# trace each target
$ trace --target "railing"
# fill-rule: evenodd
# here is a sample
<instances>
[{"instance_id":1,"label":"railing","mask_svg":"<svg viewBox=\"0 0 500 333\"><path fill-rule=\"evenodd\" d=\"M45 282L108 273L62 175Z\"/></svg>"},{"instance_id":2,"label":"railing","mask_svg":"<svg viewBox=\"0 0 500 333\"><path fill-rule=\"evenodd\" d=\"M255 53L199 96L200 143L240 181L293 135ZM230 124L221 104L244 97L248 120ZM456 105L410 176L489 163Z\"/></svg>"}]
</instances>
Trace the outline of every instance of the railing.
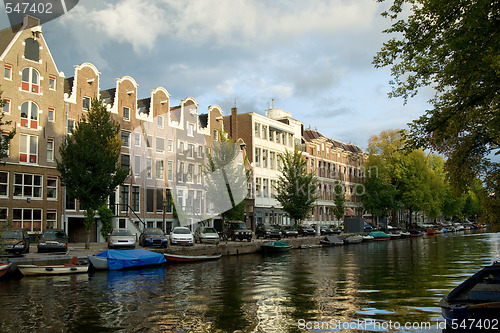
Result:
<instances>
[{"instance_id":1,"label":"railing","mask_svg":"<svg viewBox=\"0 0 500 333\"><path fill-rule=\"evenodd\" d=\"M142 229L144 229L146 228L146 224L137 214L132 208L130 205L126 204L118 204L114 203L116 204L109 204L109 206L113 206L113 210L114 214L115 217L119 217L121 215L117 215L118 211L116 209L118 205L118 209L120 209L120 213L122 211L121 208L126 206L127 208L127 215L131 212L139 221L142 225ZM134 225L140 233L142 231L134 222Z\"/></svg>"}]
</instances>

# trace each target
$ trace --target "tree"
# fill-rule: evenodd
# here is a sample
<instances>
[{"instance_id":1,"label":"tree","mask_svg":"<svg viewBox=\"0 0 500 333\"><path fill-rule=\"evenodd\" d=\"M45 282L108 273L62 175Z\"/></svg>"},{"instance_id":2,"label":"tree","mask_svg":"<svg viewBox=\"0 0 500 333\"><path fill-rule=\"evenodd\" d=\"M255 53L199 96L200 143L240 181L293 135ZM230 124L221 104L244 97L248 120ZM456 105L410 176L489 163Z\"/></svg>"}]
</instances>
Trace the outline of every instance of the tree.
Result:
<instances>
[{"instance_id":1,"label":"tree","mask_svg":"<svg viewBox=\"0 0 500 333\"><path fill-rule=\"evenodd\" d=\"M273 197L282 205L284 211L288 213L291 219L293 219L295 224L308 216L316 200L316 194L318 186L318 179L312 172L308 174L306 161L301 152L296 149L293 153L288 150L278 156L282 163L281 173L278 178L275 189L277 194Z\"/></svg>"},{"instance_id":2,"label":"tree","mask_svg":"<svg viewBox=\"0 0 500 333\"><path fill-rule=\"evenodd\" d=\"M0 161L9 156L8 155L9 147L11 139L13 138L16 132L14 126L8 133L4 134L0 137ZM1 98L2 92L1 90L0 92L0 107L2 110L0 113L0 127L1 128L3 133L3 127L11 125L12 121L5 121L3 120L4 116L3 107L5 105L5 101Z\"/></svg>"},{"instance_id":3,"label":"tree","mask_svg":"<svg viewBox=\"0 0 500 333\"><path fill-rule=\"evenodd\" d=\"M499 59L500 49L500 13L498 0L478 0L474 1L454 0L394 0L393 5L382 15L395 21L391 27L383 32L390 34L395 33L398 37L388 40L374 58L373 64L377 67L391 66L393 89L389 97L403 97L405 101L410 97L415 96L420 88L428 86L435 90L435 96L429 101L433 106L420 118L411 122L408 146L433 149L447 157L445 165L450 182L456 190L465 191L477 177L483 181L486 192L483 196L492 200L499 200L500 186L500 166L498 162L491 159L492 153L499 154L500 142L500 63ZM412 13L406 18L399 18L405 4L409 4ZM500 221L500 213L497 209L493 214L492 220ZM488 207L495 207L499 205L493 203Z\"/></svg>"},{"instance_id":4,"label":"tree","mask_svg":"<svg viewBox=\"0 0 500 333\"><path fill-rule=\"evenodd\" d=\"M332 211L337 220L341 220L344 217L345 213L345 189L340 185L339 181L336 181L334 186L333 189L334 194L333 199L335 206L332 207Z\"/></svg>"},{"instance_id":5,"label":"tree","mask_svg":"<svg viewBox=\"0 0 500 333\"><path fill-rule=\"evenodd\" d=\"M106 205L102 205L98 210L102 226L101 227L100 232L103 237L103 238L107 239L109 233L112 231L113 227L112 223L112 219L114 215L113 211Z\"/></svg>"},{"instance_id":6,"label":"tree","mask_svg":"<svg viewBox=\"0 0 500 333\"><path fill-rule=\"evenodd\" d=\"M130 172L119 165L120 149L122 142L120 138L120 127L118 123L112 120L110 114L100 100L93 99L91 109L81 118L72 134L67 134L66 141L60 148L61 161L57 160L57 169L61 175L61 181L70 196L79 200L80 204L85 210L85 218L84 223L87 234L86 246L88 250L90 241L90 231L95 222L95 213L106 201L110 194L114 192L117 186L122 185Z\"/></svg>"}]
</instances>

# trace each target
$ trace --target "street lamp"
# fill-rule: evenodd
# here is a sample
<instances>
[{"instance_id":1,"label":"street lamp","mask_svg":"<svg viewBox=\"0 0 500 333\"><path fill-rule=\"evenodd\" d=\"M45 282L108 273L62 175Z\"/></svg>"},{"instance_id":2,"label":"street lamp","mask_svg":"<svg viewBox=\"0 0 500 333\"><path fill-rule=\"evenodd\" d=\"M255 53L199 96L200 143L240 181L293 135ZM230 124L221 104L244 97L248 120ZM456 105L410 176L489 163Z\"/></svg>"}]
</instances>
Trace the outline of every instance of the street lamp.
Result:
<instances>
[{"instance_id":1,"label":"street lamp","mask_svg":"<svg viewBox=\"0 0 500 333\"><path fill-rule=\"evenodd\" d=\"M166 233L166 209L168 202L167 200L163 200L163 232Z\"/></svg>"},{"instance_id":2,"label":"street lamp","mask_svg":"<svg viewBox=\"0 0 500 333\"><path fill-rule=\"evenodd\" d=\"M275 224L274 221L274 207L275 209L274 204L272 207L271 205L272 215L271 224L274 225Z\"/></svg>"}]
</instances>

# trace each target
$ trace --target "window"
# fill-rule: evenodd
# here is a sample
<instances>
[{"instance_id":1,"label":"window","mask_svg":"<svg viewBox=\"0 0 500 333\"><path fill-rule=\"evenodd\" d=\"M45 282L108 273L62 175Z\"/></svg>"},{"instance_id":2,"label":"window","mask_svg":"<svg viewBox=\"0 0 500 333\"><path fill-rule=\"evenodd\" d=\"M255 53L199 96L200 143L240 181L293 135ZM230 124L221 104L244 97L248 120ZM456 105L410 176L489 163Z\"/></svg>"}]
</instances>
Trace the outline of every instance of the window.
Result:
<instances>
[{"instance_id":1,"label":"window","mask_svg":"<svg viewBox=\"0 0 500 333\"><path fill-rule=\"evenodd\" d=\"M130 139L131 133L128 131L123 130L121 131L122 147L125 147L130 148Z\"/></svg>"},{"instance_id":2,"label":"window","mask_svg":"<svg viewBox=\"0 0 500 333\"><path fill-rule=\"evenodd\" d=\"M275 180L271 180L271 197L274 197L276 195L276 191L277 181Z\"/></svg>"},{"instance_id":3,"label":"window","mask_svg":"<svg viewBox=\"0 0 500 333\"><path fill-rule=\"evenodd\" d=\"M128 107L123 107L123 119L126 120L130 120L130 108Z\"/></svg>"},{"instance_id":4,"label":"window","mask_svg":"<svg viewBox=\"0 0 500 333\"><path fill-rule=\"evenodd\" d=\"M142 146L141 145L141 134L139 133L134 133L135 146L138 147Z\"/></svg>"},{"instance_id":5,"label":"window","mask_svg":"<svg viewBox=\"0 0 500 333\"><path fill-rule=\"evenodd\" d=\"M56 88L56 83L55 85L56 80L55 76L49 76L49 89L51 90L55 90Z\"/></svg>"},{"instance_id":6,"label":"window","mask_svg":"<svg viewBox=\"0 0 500 333\"><path fill-rule=\"evenodd\" d=\"M194 124L189 123L188 122L187 135L192 137L193 135L194 137Z\"/></svg>"},{"instance_id":7,"label":"window","mask_svg":"<svg viewBox=\"0 0 500 333\"><path fill-rule=\"evenodd\" d=\"M73 133L73 132L75 129L75 120L71 119L68 119L67 124L67 130L69 134Z\"/></svg>"},{"instance_id":8,"label":"window","mask_svg":"<svg viewBox=\"0 0 500 333\"><path fill-rule=\"evenodd\" d=\"M40 231L42 226L42 209L33 209L25 208L23 209L13 209L13 226L19 228L23 228L28 231Z\"/></svg>"},{"instance_id":9,"label":"window","mask_svg":"<svg viewBox=\"0 0 500 333\"><path fill-rule=\"evenodd\" d=\"M8 188L9 184L9 173L7 172L0 172L0 196L8 196L9 194Z\"/></svg>"},{"instance_id":10,"label":"window","mask_svg":"<svg viewBox=\"0 0 500 333\"><path fill-rule=\"evenodd\" d=\"M158 116L157 119L157 127L161 129L163 129L163 116Z\"/></svg>"},{"instance_id":11,"label":"window","mask_svg":"<svg viewBox=\"0 0 500 333\"><path fill-rule=\"evenodd\" d=\"M178 145L179 147L178 153L180 154L184 154L184 142L181 141L180 140Z\"/></svg>"},{"instance_id":12,"label":"window","mask_svg":"<svg viewBox=\"0 0 500 333\"><path fill-rule=\"evenodd\" d=\"M269 139L270 141L274 141L274 136L275 132L273 130L269 129Z\"/></svg>"},{"instance_id":13,"label":"window","mask_svg":"<svg viewBox=\"0 0 500 333\"><path fill-rule=\"evenodd\" d=\"M263 139L267 139L267 135L268 127L263 125L262 128L262 134L261 138Z\"/></svg>"},{"instance_id":14,"label":"window","mask_svg":"<svg viewBox=\"0 0 500 333\"><path fill-rule=\"evenodd\" d=\"M282 141L283 145L285 145L286 147L287 143L287 133L282 133Z\"/></svg>"},{"instance_id":15,"label":"window","mask_svg":"<svg viewBox=\"0 0 500 333\"><path fill-rule=\"evenodd\" d=\"M173 140L168 140L168 152L173 152Z\"/></svg>"},{"instance_id":16,"label":"window","mask_svg":"<svg viewBox=\"0 0 500 333\"><path fill-rule=\"evenodd\" d=\"M9 80L13 79L12 78L12 66L8 65L5 65L4 68L4 79Z\"/></svg>"},{"instance_id":17,"label":"window","mask_svg":"<svg viewBox=\"0 0 500 333\"><path fill-rule=\"evenodd\" d=\"M200 144L197 148L197 157L201 158L202 156L203 158L203 146L201 145Z\"/></svg>"},{"instance_id":18,"label":"window","mask_svg":"<svg viewBox=\"0 0 500 333\"><path fill-rule=\"evenodd\" d=\"M276 133L275 139L276 143L281 143L281 139L282 133L276 132L275 135Z\"/></svg>"},{"instance_id":19,"label":"window","mask_svg":"<svg viewBox=\"0 0 500 333\"><path fill-rule=\"evenodd\" d=\"M82 110L85 111L89 111L90 109L91 102L91 98L87 97L83 97L82 104Z\"/></svg>"},{"instance_id":20,"label":"window","mask_svg":"<svg viewBox=\"0 0 500 333\"><path fill-rule=\"evenodd\" d=\"M0 222L7 222L8 216L8 208L6 208L2 207L1 209L0 207Z\"/></svg>"},{"instance_id":21,"label":"window","mask_svg":"<svg viewBox=\"0 0 500 333\"><path fill-rule=\"evenodd\" d=\"M276 153L274 152L270 152L270 167L271 169L275 169L276 168L275 163L276 157Z\"/></svg>"},{"instance_id":22,"label":"window","mask_svg":"<svg viewBox=\"0 0 500 333\"><path fill-rule=\"evenodd\" d=\"M157 188L156 191L156 212L162 212L163 210L163 189L159 188Z\"/></svg>"},{"instance_id":23,"label":"window","mask_svg":"<svg viewBox=\"0 0 500 333\"><path fill-rule=\"evenodd\" d=\"M193 183L194 181L194 165L192 164L188 164L188 166L186 182Z\"/></svg>"},{"instance_id":24,"label":"window","mask_svg":"<svg viewBox=\"0 0 500 333\"><path fill-rule=\"evenodd\" d=\"M184 180L184 162L182 162L178 161L177 176L177 181L179 182L183 182Z\"/></svg>"},{"instance_id":25,"label":"window","mask_svg":"<svg viewBox=\"0 0 500 333\"><path fill-rule=\"evenodd\" d=\"M72 210L72 211L76 210L76 199L70 197L69 194L66 194L66 209L68 210Z\"/></svg>"},{"instance_id":26,"label":"window","mask_svg":"<svg viewBox=\"0 0 500 333\"><path fill-rule=\"evenodd\" d=\"M256 178L255 187L255 193L256 197L261 197L261 185L262 179L260 178Z\"/></svg>"},{"instance_id":27,"label":"window","mask_svg":"<svg viewBox=\"0 0 500 333\"><path fill-rule=\"evenodd\" d=\"M254 134L255 132L255 137L260 138L260 125L259 123L255 123L255 127Z\"/></svg>"},{"instance_id":28,"label":"window","mask_svg":"<svg viewBox=\"0 0 500 333\"><path fill-rule=\"evenodd\" d=\"M47 224L47 228L56 228L57 226L57 211L55 210L47 210L46 217Z\"/></svg>"},{"instance_id":29,"label":"window","mask_svg":"<svg viewBox=\"0 0 500 333\"><path fill-rule=\"evenodd\" d=\"M156 141L156 152L160 153L164 153L164 139L162 138L158 138L157 136Z\"/></svg>"},{"instance_id":30,"label":"window","mask_svg":"<svg viewBox=\"0 0 500 333\"><path fill-rule=\"evenodd\" d=\"M48 121L51 122L55 122L55 109L53 108L48 108Z\"/></svg>"},{"instance_id":31,"label":"window","mask_svg":"<svg viewBox=\"0 0 500 333\"><path fill-rule=\"evenodd\" d=\"M141 156L136 155L134 159L134 172L135 176L140 176L141 170Z\"/></svg>"},{"instance_id":32,"label":"window","mask_svg":"<svg viewBox=\"0 0 500 333\"><path fill-rule=\"evenodd\" d=\"M32 129L37 129L38 127L38 116L39 110L37 104L31 101L27 101L22 104L21 109L21 126L24 127L28 127Z\"/></svg>"},{"instance_id":33,"label":"window","mask_svg":"<svg viewBox=\"0 0 500 333\"><path fill-rule=\"evenodd\" d=\"M40 86L39 82L40 76L37 70L31 67L28 67L23 69L22 74L22 81L21 90L36 93L40 93Z\"/></svg>"},{"instance_id":34,"label":"window","mask_svg":"<svg viewBox=\"0 0 500 333\"><path fill-rule=\"evenodd\" d=\"M154 189L152 188L147 188L146 193L146 206L147 212L154 212Z\"/></svg>"},{"instance_id":35,"label":"window","mask_svg":"<svg viewBox=\"0 0 500 333\"><path fill-rule=\"evenodd\" d=\"M170 181L174 180L173 179L173 161L168 161L167 164L167 179Z\"/></svg>"},{"instance_id":36,"label":"window","mask_svg":"<svg viewBox=\"0 0 500 333\"><path fill-rule=\"evenodd\" d=\"M36 164L37 162L38 146L38 136L25 135L21 134L20 136L20 149L19 147L20 154L19 158L20 162Z\"/></svg>"},{"instance_id":37,"label":"window","mask_svg":"<svg viewBox=\"0 0 500 333\"><path fill-rule=\"evenodd\" d=\"M128 171L129 173L130 171L130 155L122 154L121 157L121 167Z\"/></svg>"},{"instance_id":38,"label":"window","mask_svg":"<svg viewBox=\"0 0 500 333\"><path fill-rule=\"evenodd\" d=\"M269 180L267 179L263 179L263 197L268 197L269 195Z\"/></svg>"},{"instance_id":39,"label":"window","mask_svg":"<svg viewBox=\"0 0 500 333\"><path fill-rule=\"evenodd\" d=\"M267 168L268 166L268 151L263 149L262 152L262 166L263 168Z\"/></svg>"},{"instance_id":40,"label":"window","mask_svg":"<svg viewBox=\"0 0 500 333\"><path fill-rule=\"evenodd\" d=\"M203 180L202 178L203 174L203 167L202 165L198 165L197 182L199 184L201 184Z\"/></svg>"},{"instance_id":41,"label":"window","mask_svg":"<svg viewBox=\"0 0 500 333\"><path fill-rule=\"evenodd\" d=\"M5 148L4 153L5 153L5 157L10 157L10 140L8 139L9 133L7 132L2 132L4 133L0 133L0 140L1 144L5 145L4 148Z\"/></svg>"},{"instance_id":42,"label":"window","mask_svg":"<svg viewBox=\"0 0 500 333\"><path fill-rule=\"evenodd\" d=\"M2 108L3 113L10 113L11 105L11 101L7 99L3 100L4 104Z\"/></svg>"},{"instance_id":43,"label":"window","mask_svg":"<svg viewBox=\"0 0 500 333\"><path fill-rule=\"evenodd\" d=\"M42 190L42 175L36 175L30 174L14 173L14 197L42 198L43 193Z\"/></svg>"},{"instance_id":44,"label":"window","mask_svg":"<svg viewBox=\"0 0 500 333\"><path fill-rule=\"evenodd\" d=\"M47 199L57 199L57 186L58 178L56 177L47 176Z\"/></svg>"},{"instance_id":45,"label":"window","mask_svg":"<svg viewBox=\"0 0 500 333\"><path fill-rule=\"evenodd\" d=\"M259 148L255 148L255 166L260 167L260 159L261 149Z\"/></svg>"},{"instance_id":46,"label":"window","mask_svg":"<svg viewBox=\"0 0 500 333\"><path fill-rule=\"evenodd\" d=\"M147 140L146 144L148 148L152 148L153 138L153 136L151 135L147 135L146 140L147 138Z\"/></svg>"},{"instance_id":47,"label":"window","mask_svg":"<svg viewBox=\"0 0 500 333\"><path fill-rule=\"evenodd\" d=\"M48 138L47 141L47 161L51 162L54 161L54 139L52 138Z\"/></svg>"},{"instance_id":48,"label":"window","mask_svg":"<svg viewBox=\"0 0 500 333\"><path fill-rule=\"evenodd\" d=\"M32 60L38 62L39 60L39 52L40 48L38 42L32 38L27 38L24 43L25 45L25 50L24 55L25 59Z\"/></svg>"},{"instance_id":49,"label":"window","mask_svg":"<svg viewBox=\"0 0 500 333\"><path fill-rule=\"evenodd\" d=\"M213 132L213 138L216 142L218 138L218 132L219 131L215 130Z\"/></svg>"},{"instance_id":50,"label":"window","mask_svg":"<svg viewBox=\"0 0 500 333\"><path fill-rule=\"evenodd\" d=\"M187 157L190 158L194 158L194 145L192 144L188 144L187 147L188 148L187 151Z\"/></svg>"},{"instance_id":51,"label":"window","mask_svg":"<svg viewBox=\"0 0 500 333\"><path fill-rule=\"evenodd\" d=\"M156 163L156 178L159 179L164 179L164 161L162 160L157 160Z\"/></svg>"},{"instance_id":52,"label":"window","mask_svg":"<svg viewBox=\"0 0 500 333\"><path fill-rule=\"evenodd\" d=\"M147 177L148 179L152 179L152 158L147 158L146 162L147 166Z\"/></svg>"},{"instance_id":53,"label":"window","mask_svg":"<svg viewBox=\"0 0 500 333\"><path fill-rule=\"evenodd\" d=\"M120 206L121 212L125 212L128 210L129 198L129 185L121 185L120 188L121 188L120 199Z\"/></svg>"},{"instance_id":54,"label":"window","mask_svg":"<svg viewBox=\"0 0 500 333\"><path fill-rule=\"evenodd\" d=\"M133 186L132 189L132 204L131 206L133 211L138 212L140 211L140 187L138 186Z\"/></svg>"}]
</instances>

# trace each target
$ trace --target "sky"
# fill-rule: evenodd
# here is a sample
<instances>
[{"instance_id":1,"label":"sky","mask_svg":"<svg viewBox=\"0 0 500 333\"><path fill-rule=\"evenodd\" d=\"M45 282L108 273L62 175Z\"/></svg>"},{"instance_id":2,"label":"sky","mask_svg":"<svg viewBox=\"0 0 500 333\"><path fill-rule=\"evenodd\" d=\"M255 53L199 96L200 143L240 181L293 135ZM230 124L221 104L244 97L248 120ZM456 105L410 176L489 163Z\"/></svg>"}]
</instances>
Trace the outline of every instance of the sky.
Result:
<instances>
[{"instance_id":1,"label":"sky","mask_svg":"<svg viewBox=\"0 0 500 333\"><path fill-rule=\"evenodd\" d=\"M114 88L117 78L127 75L133 77L138 84L138 98L150 98L150 90L162 86L171 94L171 105L179 105L182 98L193 97L199 104L199 113L205 113L210 105L219 105L227 116L234 105L240 113L255 112L262 114L272 105L289 112L307 128L316 129L325 136L366 149L370 136L379 134L382 130L404 128L408 122L421 116L429 106L426 101L431 98L432 91L424 90L405 105L400 97L389 99L387 95L391 90L389 68L375 69L372 64L373 57L389 36L381 32L390 26L391 22L379 14L390 5L372 0L85 0L81 1L66 14L43 25L43 34L59 70L69 77L74 76L74 66L86 62L94 64L101 73L100 90ZM0 8L1 29L10 25L4 8Z\"/></svg>"}]
</instances>

